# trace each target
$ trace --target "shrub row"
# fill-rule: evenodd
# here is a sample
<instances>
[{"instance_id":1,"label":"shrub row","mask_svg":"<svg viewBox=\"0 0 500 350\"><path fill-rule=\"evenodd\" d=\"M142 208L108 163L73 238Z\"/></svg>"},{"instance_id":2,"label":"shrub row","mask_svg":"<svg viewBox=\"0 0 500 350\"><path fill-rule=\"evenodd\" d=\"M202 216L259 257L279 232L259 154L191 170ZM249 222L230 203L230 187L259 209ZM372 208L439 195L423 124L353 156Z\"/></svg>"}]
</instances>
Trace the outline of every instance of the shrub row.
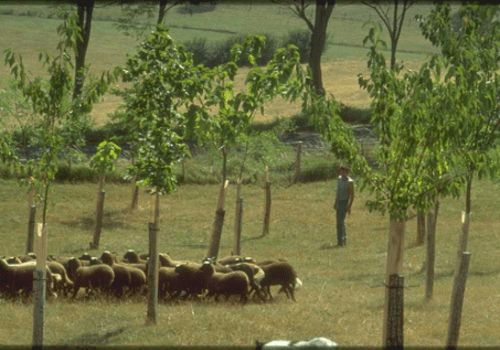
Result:
<instances>
[{"instance_id":1,"label":"shrub row","mask_svg":"<svg viewBox=\"0 0 500 350\"><path fill-rule=\"evenodd\" d=\"M223 41L214 42L210 42L205 38L195 38L191 40L182 42L187 50L193 53L193 59L195 64L203 64L208 67L212 67L229 62L230 51L234 44L241 43L245 40L246 35L241 34L232 36ZM257 61L257 65L264 66L272 59L275 51L279 48L288 46L290 44L296 45L299 51L301 58L301 63L308 63L311 38L311 32L307 29L298 29L289 32L281 37L270 33L260 34L265 37L266 44L262 51L262 55Z\"/></svg>"}]
</instances>

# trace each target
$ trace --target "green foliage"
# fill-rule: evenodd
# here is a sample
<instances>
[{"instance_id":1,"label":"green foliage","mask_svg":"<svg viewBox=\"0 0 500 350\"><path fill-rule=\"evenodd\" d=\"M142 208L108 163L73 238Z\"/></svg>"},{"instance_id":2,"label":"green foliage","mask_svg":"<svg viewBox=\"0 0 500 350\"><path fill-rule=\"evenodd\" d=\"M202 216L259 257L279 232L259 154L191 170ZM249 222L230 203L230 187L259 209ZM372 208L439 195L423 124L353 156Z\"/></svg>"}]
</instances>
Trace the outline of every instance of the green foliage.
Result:
<instances>
[{"instance_id":1,"label":"green foliage","mask_svg":"<svg viewBox=\"0 0 500 350\"><path fill-rule=\"evenodd\" d=\"M118 18L117 22L114 26L128 36L134 36L138 38L142 38L151 25L150 21L154 21L158 11L155 7L148 3L140 3L136 4L132 3L125 3L121 5L121 12L122 16ZM147 21L145 23L141 23L138 19L140 17L146 17Z\"/></svg>"},{"instance_id":2,"label":"green foliage","mask_svg":"<svg viewBox=\"0 0 500 350\"><path fill-rule=\"evenodd\" d=\"M192 40L184 41L183 44L187 51L193 52L193 60L195 64L202 64L208 67L213 67L227 63L231 60L230 51L234 45L240 45L244 43L247 35L241 35L232 36L222 41L214 42L210 43L206 38L193 38ZM272 33L262 33L257 35L265 39L265 44L260 49L260 55L255 61L258 66L265 66L272 60L275 53L278 48L293 45L297 47L301 58L300 63L307 63L309 58L310 45L311 35L309 30L305 29L298 29L289 32L280 37ZM248 65L253 66L253 63L243 62L239 62L240 66Z\"/></svg>"},{"instance_id":3,"label":"green foliage","mask_svg":"<svg viewBox=\"0 0 500 350\"><path fill-rule=\"evenodd\" d=\"M301 58L301 63L309 63L309 57L311 45L311 33L309 29L296 29L286 33L282 38L282 46L286 46L290 44L294 45L298 48ZM325 41L324 52L327 48L328 38Z\"/></svg>"},{"instance_id":4,"label":"green foliage","mask_svg":"<svg viewBox=\"0 0 500 350\"><path fill-rule=\"evenodd\" d=\"M202 66L193 66L192 55L181 46L176 46L168 33L168 29L163 26L158 26L157 30L150 35L141 45L135 55L129 57L126 66L122 70L122 76L125 81L133 84L122 93L125 103L125 112L121 115L123 123L130 127L130 137L133 141L137 150L136 166L130 171L139 177L139 185L152 187L153 191L163 194L172 192L176 186L176 179L173 173L173 166L187 155L188 151L187 147L181 142L187 131L184 114L180 111L187 107L202 94L204 88L211 85L211 78Z\"/></svg>"},{"instance_id":5,"label":"green foliage","mask_svg":"<svg viewBox=\"0 0 500 350\"><path fill-rule=\"evenodd\" d=\"M48 79L37 76L32 80L24 65L22 56L10 48L5 49L5 63L10 67L11 73L15 79L15 88L19 90L31 109L35 120L28 123L21 123L21 135L25 149L31 146L35 146L39 149L35 159L31 158L22 164L15 155L17 148L12 142L6 141L2 142L2 159L11 163L23 179L23 183L27 183L31 188L35 188L37 195L44 201L43 220L45 224L45 214L47 210L49 189L51 182L55 179L58 167L58 159L65 148L77 145L82 141L81 125L86 125L79 118L85 114L90 112L93 104L105 91L112 78L109 74L103 74L100 79L91 79L84 93L76 99L72 98L73 82L72 75L73 65L70 52L75 50L76 46L75 42L80 35L75 16L69 17L56 29L61 39L57 47L57 55L53 56L45 51L40 51L39 59L46 71Z\"/></svg>"},{"instance_id":6,"label":"green foliage","mask_svg":"<svg viewBox=\"0 0 500 350\"><path fill-rule=\"evenodd\" d=\"M109 141L102 141L98 146L97 151L94 156L92 156L90 160L90 164L91 168L96 169L100 173L107 171L111 171L115 170L115 164L121 151L121 149L118 145L113 142Z\"/></svg>"},{"instance_id":7,"label":"green foliage","mask_svg":"<svg viewBox=\"0 0 500 350\"><path fill-rule=\"evenodd\" d=\"M448 122L442 130L447 135L446 142L442 147L443 155L452 165L453 171L446 181L459 183L450 186L451 193L457 195L460 185L467 184L466 201L466 211L470 213L471 203L470 189L474 175L496 177L500 168L498 158L493 151L500 136L500 84L499 67L500 44L498 40L500 33L500 24L495 20L496 8L488 6L483 7L475 4L462 4L453 19L449 4L444 3L436 5L427 18L418 17L423 35L441 50L441 57L432 59L436 62L433 66L435 79L439 81L445 91L440 96L439 103L447 108L441 112L448 117Z\"/></svg>"}]
</instances>

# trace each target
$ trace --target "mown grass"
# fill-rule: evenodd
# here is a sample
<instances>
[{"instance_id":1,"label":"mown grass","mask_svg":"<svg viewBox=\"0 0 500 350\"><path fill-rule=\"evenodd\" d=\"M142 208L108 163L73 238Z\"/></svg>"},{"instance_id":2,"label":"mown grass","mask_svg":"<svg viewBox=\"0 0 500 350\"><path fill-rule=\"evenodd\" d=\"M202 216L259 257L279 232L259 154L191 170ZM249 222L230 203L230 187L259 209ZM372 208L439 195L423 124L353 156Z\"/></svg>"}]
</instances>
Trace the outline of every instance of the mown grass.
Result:
<instances>
[{"instance_id":1,"label":"mown grass","mask_svg":"<svg viewBox=\"0 0 500 350\"><path fill-rule=\"evenodd\" d=\"M275 301L267 304L250 303L244 307L232 302L184 302L159 305L158 326L145 327L146 300L131 300L123 302L53 300L46 305L45 341L47 345L90 346L158 345L215 346L252 346L255 340L288 339L310 339L317 336L325 336L344 346L379 346L381 342L383 291L387 244L388 218L367 211L363 204L368 195L358 192L352 214L347 220L348 246L344 249L321 249L326 245L335 243L333 206L334 180L290 186L277 182L272 185L272 209L270 234L262 238L264 193L260 184L243 186L244 208L242 254L257 257L285 256L295 266L305 286L297 292L298 303L294 303L282 295L277 295ZM126 184L107 184L104 226L99 250L89 250L94 220L93 215L97 185L81 184L56 184L48 217L49 253L59 256L72 256L88 252L97 255L104 249L122 254L131 248L144 253L148 248L147 222L151 221L151 199L141 190L138 210L134 214L128 211L132 189ZM437 230L436 273L434 299L428 303L424 301L425 275L419 272L425 257L425 247L411 247L416 234L416 221L408 221L404 257L405 293L405 346L445 346L450 297L463 200L442 199ZM500 185L489 181L479 181L474 184L473 210L469 248L472 254L460 335L460 346L499 346L497 332L500 321L499 267L497 263L500 244L495 234L500 225L500 213L496 199ZM215 185L183 185L173 194L162 197L160 250L171 254L175 258L200 261L207 251L219 186ZM27 214L26 192L13 181L0 180L1 197L0 216L0 255L23 254L26 242ZM0 311L5 317L0 318L0 345L30 345L32 327L17 327L18 323L31 325L32 305L0 300ZM235 185L231 185L228 192L225 222L220 250L220 256L231 254L234 223Z\"/></svg>"}]
</instances>

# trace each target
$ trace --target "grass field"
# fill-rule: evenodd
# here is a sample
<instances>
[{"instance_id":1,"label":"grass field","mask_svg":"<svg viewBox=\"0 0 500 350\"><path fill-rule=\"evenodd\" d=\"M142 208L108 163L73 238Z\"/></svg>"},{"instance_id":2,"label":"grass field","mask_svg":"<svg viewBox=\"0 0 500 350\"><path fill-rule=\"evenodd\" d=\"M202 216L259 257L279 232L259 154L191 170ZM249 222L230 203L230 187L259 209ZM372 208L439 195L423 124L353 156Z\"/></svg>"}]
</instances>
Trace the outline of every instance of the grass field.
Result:
<instances>
[{"instance_id":1,"label":"grass field","mask_svg":"<svg viewBox=\"0 0 500 350\"><path fill-rule=\"evenodd\" d=\"M366 72L366 55L369 50L361 45L370 27L366 22L379 20L376 14L365 5L340 3L334 10L328 29L328 46L322 58L325 89L343 103L355 107L367 107L369 103L368 94L359 88L357 74ZM271 33L278 36L295 29L306 29L305 23L292 14L288 8L276 5L236 4L228 2L217 5L216 11L187 15L181 14L174 8L167 15L166 23L174 40L180 42L197 38L207 38L208 42L222 41L232 35L252 33ZM11 47L23 56L26 67L35 75L42 74L38 58L38 49L54 51L58 40L56 29L62 21L48 16L54 9L47 6L32 4L28 6L5 2L0 5L0 30L3 34L0 38L0 49ZM87 62L94 73L110 70L116 66L124 64L127 54L133 54L139 41L133 37L126 36L115 27L116 21L120 14L117 6L100 6L95 8L91 37L87 53ZM414 15L427 13L430 8L429 3L411 7L400 40L398 58L406 62L409 68L415 68L427 55L436 50L421 36ZM255 122L263 122L292 115L299 111L299 104L291 105L285 102L275 101L268 104L264 115L255 115ZM95 108L91 116L97 127L105 124L108 120L107 115L115 111L121 101L115 96L107 95ZM0 65L0 88L5 88L8 83L9 71L7 65ZM246 70L243 69L237 79L242 87ZM223 33L216 31L229 31L235 34Z\"/></svg>"},{"instance_id":2,"label":"grass field","mask_svg":"<svg viewBox=\"0 0 500 350\"><path fill-rule=\"evenodd\" d=\"M335 241L333 199L335 182L331 180L289 185L285 176L272 175L272 206L270 235L262 237L264 194L260 181L243 187L244 207L242 253L258 259L277 256L289 258L305 285L297 293L298 302L294 303L281 294L272 302L265 304L251 302L244 306L231 302L184 302L159 305L158 326L145 326L146 302L140 299L121 302L52 300L46 306L45 345L78 346L238 346L251 348L257 340L287 339L307 340L321 335L348 347L377 347L381 345L388 224L388 218L369 211L363 206L368 194L357 192L352 214L347 220L348 246L342 249L323 249ZM49 253L58 256L78 256L85 252L97 255L105 249L122 254L129 248L145 253L148 248L147 223L152 220L151 200L141 191L138 212L130 213L128 209L131 193L130 185L106 183L105 219L100 250L88 250L94 224L93 215L97 185L93 183L56 183L48 216ZM500 311L500 268L498 264L500 245L496 232L500 228L499 183L483 180L474 183L469 249L472 255L461 327L459 346L471 347L499 347ZM411 247L416 235L416 221L408 221L404 264L405 288L405 346L444 347L446 339L450 299L463 200L444 198L442 202L437 228L436 276L433 301L424 302L425 275L420 272L425 256L425 247ZM342 102L352 107L367 107L370 102L366 93L358 88L357 74L366 72L366 50L361 43L369 28L362 24L377 18L366 6L341 4L336 8L329 26L329 46L323 57L324 88ZM181 185L177 192L162 198L160 251L171 253L173 258L200 261L206 254L213 222L219 187L215 185L191 185ZM282 7L223 4L215 12L182 16L174 10L167 16L173 38L180 41L206 36L213 40L222 40L231 34L212 31L229 29L235 33L262 32L282 33L305 25ZM61 20L47 18L51 10L42 5L17 5L14 1L0 4L0 48L15 47L24 57L26 65L34 75L40 74L36 48L54 49L57 42L56 29ZM96 73L124 63L127 53L133 53L137 41L118 32L112 24L117 12L111 8L101 7L96 9L87 61ZM0 256L24 254L26 242L27 218L27 195L14 180L0 180ZM6 346L31 345L33 305L0 300L0 344ZM412 7L401 38L399 58L404 60L410 68L415 68L434 49L420 35L413 15L426 12L431 8L427 4ZM230 255L233 243L235 186L229 188L220 256ZM255 122L296 115L300 107L274 100L267 106L265 115L256 115ZM96 106L92 115L97 127L105 124L121 101L110 95ZM219 164L206 159L201 169L191 162L186 169L210 178ZM331 155L318 154L309 166L316 167L335 162ZM9 71L0 64L0 88L8 87ZM241 88L245 69L236 81Z\"/></svg>"},{"instance_id":3,"label":"grass field","mask_svg":"<svg viewBox=\"0 0 500 350\"><path fill-rule=\"evenodd\" d=\"M123 346L127 345L252 346L255 340L287 339L304 340L322 335L344 346L379 346L381 342L383 291L387 244L388 218L376 213L369 213L363 206L367 194L358 192L352 214L347 220L348 246L342 249L321 249L324 245L334 243L334 217L332 208L334 180L286 187L278 183L272 186L272 204L270 236L261 237L264 194L261 186L253 185L243 187L244 207L242 253L259 259L278 256L287 257L296 268L304 285L297 293L297 304L278 294L274 302L263 304L251 302L245 306L232 302L185 302L159 305L158 326L145 327L146 301L141 299L118 302L52 300L46 307L45 339L47 345ZM48 218L49 253L58 256L79 256L85 251L98 256L103 249L123 254L129 247L143 253L148 249L147 222L151 220L150 199L141 192L139 211L129 214L130 186L107 184L106 190L105 220L100 250L88 250L88 244L91 240L96 187L85 184L57 184ZM434 299L428 303L424 301L425 275L419 272L425 257L425 247L411 247L416 235L416 221L410 221L407 226L404 271L405 285L405 346L445 346L452 278L460 227L459 218L464 202L445 198L441 205L437 231L436 273ZM473 211L469 249L472 256L461 327L460 346L499 346L498 331L500 324L500 287L498 259L500 244L495 234L500 226L500 213L496 196L500 189L500 184L482 181L474 186ZM162 198L160 251L169 252L174 258L200 261L207 252L218 190L218 185L180 186L176 193ZM0 226L0 255L23 254L25 245L27 221L25 193L12 181L1 181ZM6 301L1 300L0 345L30 345L32 305ZM230 255L233 242L235 186L230 186L220 256Z\"/></svg>"}]
</instances>

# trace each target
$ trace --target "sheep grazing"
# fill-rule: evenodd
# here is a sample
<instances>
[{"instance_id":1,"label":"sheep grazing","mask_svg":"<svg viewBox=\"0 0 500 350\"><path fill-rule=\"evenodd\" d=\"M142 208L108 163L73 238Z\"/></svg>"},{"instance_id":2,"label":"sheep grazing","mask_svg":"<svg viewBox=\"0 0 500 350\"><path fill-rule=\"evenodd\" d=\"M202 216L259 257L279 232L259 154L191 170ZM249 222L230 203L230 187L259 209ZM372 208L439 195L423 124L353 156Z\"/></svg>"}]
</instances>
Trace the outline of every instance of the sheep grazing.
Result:
<instances>
[{"instance_id":1,"label":"sheep grazing","mask_svg":"<svg viewBox=\"0 0 500 350\"><path fill-rule=\"evenodd\" d=\"M205 262L200 269L205 275L207 279L206 286L208 292L206 296L207 298L213 296L216 302L218 299L219 295L225 295L227 300L230 295L240 295L240 302L247 303L250 284L249 278L245 272L241 271L235 271L227 273L221 273L215 272L214 266L208 262Z\"/></svg>"},{"instance_id":2,"label":"sheep grazing","mask_svg":"<svg viewBox=\"0 0 500 350\"><path fill-rule=\"evenodd\" d=\"M126 263L134 263L132 264L139 263L144 264L147 262L146 259L142 259L139 255L138 253L133 250L129 249L124 255L123 258L123 262Z\"/></svg>"},{"instance_id":3,"label":"sheep grazing","mask_svg":"<svg viewBox=\"0 0 500 350\"><path fill-rule=\"evenodd\" d=\"M192 263L187 263L185 264L181 264L175 267L174 271L178 274L179 281L181 282L181 286L182 290L186 292L184 299L188 298L189 296L196 297L203 293L206 288L206 277L204 273L200 268L203 265Z\"/></svg>"},{"instance_id":4,"label":"sheep grazing","mask_svg":"<svg viewBox=\"0 0 500 350\"><path fill-rule=\"evenodd\" d=\"M207 262L213 265L215 269L216 272L225 273L231 272L233 271L230 266L231 265L223 265L217 261L216 260L215 256L214 258L206 258L201 262L203 263Z\"/></svg>"},{"instance_id":5,"label":"sheep grazing","mask_svg":"<svg viewBox=\"0 0 500 350\"><path fill-rule=\"evenodd\" d=\"M262 266L267 265L274 263L284 262L289 263L289 262L287 259L283 258L267 258L269 259L259 260L261 261L256 261L255 264L262 267Z\"/></svg>"},{"instance_id":6,"label":"sheep grazing","mask_svg":"<svg viewBox=\"0 0 500 350\"><path fill-rule=\"evenodd\" d=\"M260 284L269 298L273 299L272 295L270 291L270 286L275 285L280 285L288 298L290 298L295 302L294 291L297 284L301 285L302 283L298 280L296 271L294 269L289 263L283 262L276 262L270 264L261 266L265 274L263 278L261 279Z\"/></svg>"},{"instance_id":7,"label":"sheep grazing","mask_svg":"<svg viewBox=\"0 0 500 350\"><path fill-rule=\"evenodd\" d=\"M91 266L82 266L81 261L77 258L73 258L68 261L69 269L74 275L74 285L73 298L75 298L80 288L85 288L87 295L103 290L109 289L115 278L115 274L113 270L110 266L104 264Z\"/></svg>"},{"instance_id":8,"label":"sheep grazing","mask_svg":"<svg viewBox=\"0 0 500 350\"><path fill-rule=\"evenodd\" d=\"M36 262L25 264L9 265L4 259L0 259L0 288L3 292L12 297L17 296L20 292L25 295L31 294L33 290L33 274L36 268ZM46 297L57 297L57 294L53 290L53 285L54 277L48 267L46 267Z\"/></svg>"},{"instance_id":9,"label":"sheep grazing","mask_svg":"<svg viewBox=\"0 0 500 350\"><path fill-rule=\"evenodd\" d=\"M145 288L146 284L146 274L142 269L125 263L116 263L116 255L108 251L104 251L99 259L105 264L111 267L115 273L115 280L110 288L114 290L117 297L123 296L125 287L129 292L129 294L137 294ZM139 263L134 265L143 265Z\"/></svg>"},{"instance_id":10,"label":"sheep grazing","mask_svg":"<svg viewBox=\"0 0 500 350\"><path fill-rule=\"evenodd\" d=\"M217 262L224 266L227 265L231 265L239 263L246 262L254 263L256 261L251 257L245 257L238 255L230 255L232 256L227 256L223 258L217 260Z\"/></svg>"},{"instance_id":11,"label":"sheep grazing","mask_svg":"<svg viewBox=\"0 0 500 350\"><path fill-rule=\"evenodd\" d=\"M177 273L173 267L160 267L159 270L158 296L161 301L167 298L167 293L171 300L172 299L176 298L186 289L185 284L182 277Z\"/></svg>"},{"instance_id":12,"label":"sheep grazing","mask_svg":"<svg viewBox=\"0 0 500 350\"><path fill-rule=\"evenodd\" d=\"M247 274L249 278L250 286L249 297L253 291L255 296L257 296L261 301L265 301L266 293L262 292L262 288L260 283L262 279L265 275L264 270L259 266L255 264L249 263L239 263L234 265L230 265L230 268L234 271L242 271Z\"/></svg>"},{"instance_id":13,"label":"sheep grazing","mask_svg":"<svg viewBox=\"0 0 500 350\"><path fill-rule=\"evenodd\" d=\"M56 261L51 261L47 263L47 265L53 274L56 274L60 276L60 279L58 279L54 286L55 292L62 292L63 296L67 296L70 290L74 289L74 284L69 278L65 267L60 263Z\"/></svg>"},{"instance_id":14,"label":"sheep grazing","mask_svg":"<svg viewBox=\"0 0 500 350\"><path fill-rule=\"evenodd\" d=\"M200 264L193 262L185 260L173 260L168 253L160 253L159 256L159 261L161 266L166 267L175 267L182 264L191 264L200 267Z\"/></svg>"},{"instance_id":15,"label":"sheep grazing","mask_svg":"<svg viewBox=\"0 0 500 350\"><path fill-rule=\"evenodd\" d=\"M9 257L5 259L8 264L10 265L21 264L22 262L20 258L18 257Z\"/></svg>"}]
</instances>

